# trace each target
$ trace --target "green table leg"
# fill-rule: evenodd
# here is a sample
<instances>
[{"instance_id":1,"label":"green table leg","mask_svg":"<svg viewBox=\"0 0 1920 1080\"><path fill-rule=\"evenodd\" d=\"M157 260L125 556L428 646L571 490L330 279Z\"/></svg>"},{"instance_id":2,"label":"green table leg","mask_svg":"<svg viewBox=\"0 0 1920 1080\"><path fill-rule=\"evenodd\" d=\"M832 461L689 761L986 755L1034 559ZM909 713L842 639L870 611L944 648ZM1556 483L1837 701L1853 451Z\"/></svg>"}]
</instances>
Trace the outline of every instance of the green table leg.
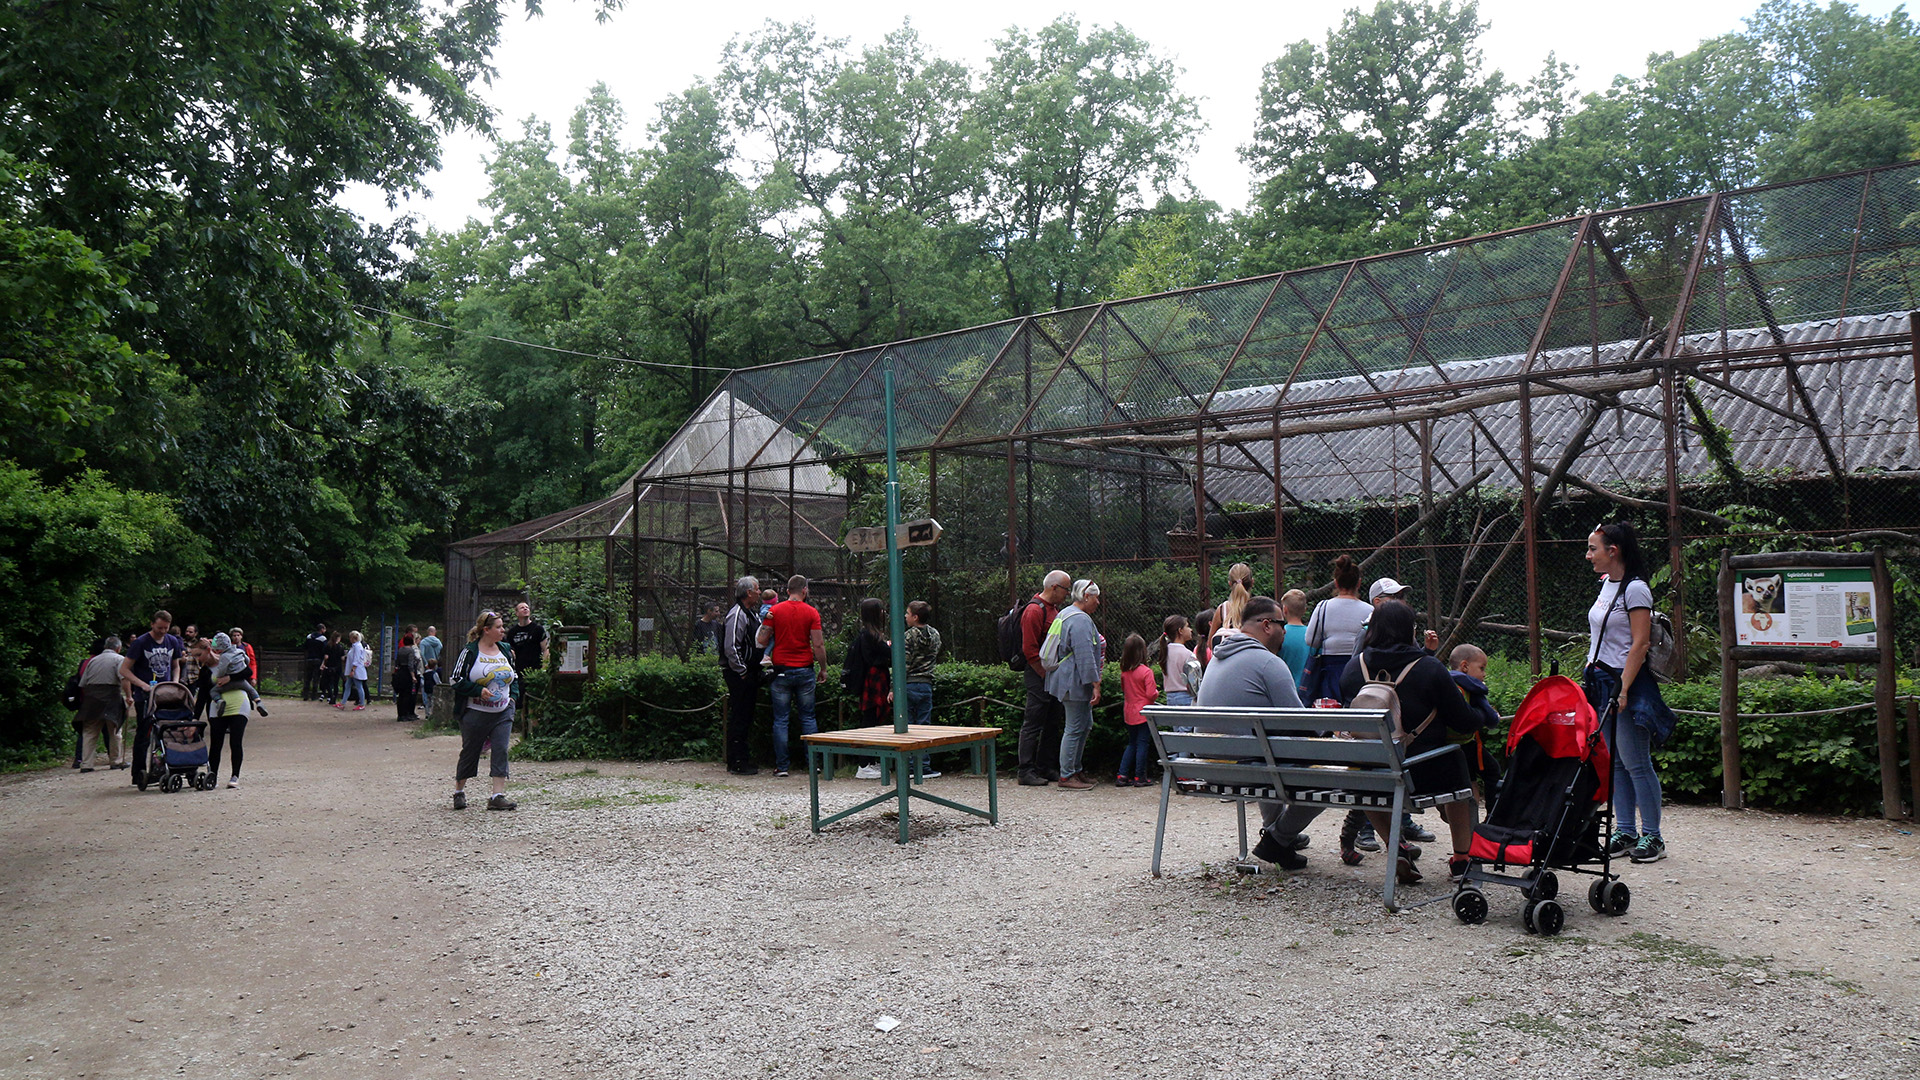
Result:
<instances>
[{"instance_id":1,"label":"green table leg","mask_svg":"<svg viewBox=\"0 0 1920 1080\"><path fill-rule=\"evenodd\" d=\"M987 762L987 776L989 788L989 822L997 825L998 810L997 799L997 740L985 742L985 747ZM981 749L977 745L975 751L976 763Z\"/></svg>"},{"instance_id":2,"label":"green table leg","mask_svg":"<svg viewBox=\"0 0 1920 1080\"><path fill-rule=\"evenodd\" d=\"M821 759L824 755L821 749L809 743L807 747L811 810L812 832L817 835L820 831L819 779L821 768Z\"/></svg>"},{"instance_id":3,"label":"green table leg","mask_svg":"<svg viewBox=\"0 0 1920 1080\"><path fill-rule=\"evenodd\" d=\"M898 796L899 827L898 844L905 845L909 838L909 811L912 778L911 765L894 754L896 766L895 778Z\"/></svg>"}]
</instances>

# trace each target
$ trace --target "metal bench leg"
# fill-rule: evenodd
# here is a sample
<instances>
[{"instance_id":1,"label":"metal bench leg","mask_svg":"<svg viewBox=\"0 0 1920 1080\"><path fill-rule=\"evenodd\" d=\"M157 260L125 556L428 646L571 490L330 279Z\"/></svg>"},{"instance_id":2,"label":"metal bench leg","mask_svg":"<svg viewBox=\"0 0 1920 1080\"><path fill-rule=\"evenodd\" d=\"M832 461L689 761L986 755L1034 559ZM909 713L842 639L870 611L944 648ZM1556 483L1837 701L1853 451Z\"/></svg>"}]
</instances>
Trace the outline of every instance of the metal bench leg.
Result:
<instances>
[{"instance_id":1,"label":"metal bench leg","mask_svg":"<svg viewBox=\"0 0 1920 1080\"><path fill-rule=\"evenodd\" d=\"M1164 837L1171 794L1174 782L1172 768L1164 768L1162 780L1160 803L1155 836L1151 869L1152 876L1157 878L1161 877L1161 861Z\"/></svg>"},{"instance_id":2,"label":"metal bench leg","mask_svg":"<svg viewBox=\"0 0 1920 1080\"><path fill-rule=\"evenodd\" d=\"M1383 899L1388 911L1398 912L1399 908L1395 899L1395 889L1397 882L1397 868L1405 811L1405 792L1403 787L1395 790L1392 806L1389 831L1384 848L1387 865L1386 880L1383 892Z\"/></svg>"},{"instance_id":3,"label":"metal bench leg","mask_svg":"<svg viewBox=\"0 0 1920 1080\"><path fill-rule=\"evenodd\" d=\"M1249 854L1247 827L1246 805L1245 801L1236 801L1238 824L1239 856L1244 860Z\"/></svg>"}]
</instances>

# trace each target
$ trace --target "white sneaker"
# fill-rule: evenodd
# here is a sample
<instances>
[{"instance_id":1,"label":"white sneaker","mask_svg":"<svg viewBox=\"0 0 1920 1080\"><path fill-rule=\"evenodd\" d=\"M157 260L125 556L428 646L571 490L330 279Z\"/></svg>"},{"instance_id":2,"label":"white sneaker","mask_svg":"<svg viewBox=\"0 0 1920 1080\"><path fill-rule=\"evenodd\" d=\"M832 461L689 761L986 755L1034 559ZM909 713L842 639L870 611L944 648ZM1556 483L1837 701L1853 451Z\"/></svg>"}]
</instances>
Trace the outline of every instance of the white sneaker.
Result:
<instances>
[{"instance_id":1,"label":"white sneaker","mask_svg":"<svg viewBox=\"0 0 1920 1080\"><path fill-rule=\"evenodd\" d=\"M929 779L936 778L942 775L939 771L931 769L926 769L920 774L922 779Z\"/></svg>"},{"instance_id":2,"label":"white sneaker","mask_svg":"<svg viewBox=\"0 0 1920 1080\"><path fill-rule=\"evenodd\" d=\"M867 764L858 768L855 775L856 779L861 779L865 780L874 779L879 779L881 776L881 770L878 764Z\"/></svg>"},{"instance_id":3,"label":"white sneaker","mask_svg":"<svg viewBox=\"0 0 1920 1080\"><path fill-rule=\"evenodd\" d=\"M228 789L237 789L240 785L238 778L236 777L230 779L226 785Z\"/></svg>"}]
</instances>

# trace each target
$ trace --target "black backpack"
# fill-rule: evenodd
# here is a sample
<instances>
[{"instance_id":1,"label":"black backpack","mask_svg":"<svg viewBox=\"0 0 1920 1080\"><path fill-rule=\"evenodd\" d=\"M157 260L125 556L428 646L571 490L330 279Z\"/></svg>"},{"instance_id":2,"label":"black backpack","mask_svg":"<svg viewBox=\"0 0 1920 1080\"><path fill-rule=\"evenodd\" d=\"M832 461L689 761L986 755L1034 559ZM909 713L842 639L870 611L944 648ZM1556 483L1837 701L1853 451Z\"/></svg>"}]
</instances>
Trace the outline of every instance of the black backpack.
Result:
<instances>
[{"instance_id":1,"label":"black backpack","mask_svg":"<svg viewBox=\"0 0 1920 1080\"><path fill-rule=\"evenodd\" d=\"M1013 607L997 621L997 641L1001 658L1012 671L1025 671L1028 665L1024 654L1021 621L1026 608L1041 601L1030 599Z\"/></svg>"}]
</instances>

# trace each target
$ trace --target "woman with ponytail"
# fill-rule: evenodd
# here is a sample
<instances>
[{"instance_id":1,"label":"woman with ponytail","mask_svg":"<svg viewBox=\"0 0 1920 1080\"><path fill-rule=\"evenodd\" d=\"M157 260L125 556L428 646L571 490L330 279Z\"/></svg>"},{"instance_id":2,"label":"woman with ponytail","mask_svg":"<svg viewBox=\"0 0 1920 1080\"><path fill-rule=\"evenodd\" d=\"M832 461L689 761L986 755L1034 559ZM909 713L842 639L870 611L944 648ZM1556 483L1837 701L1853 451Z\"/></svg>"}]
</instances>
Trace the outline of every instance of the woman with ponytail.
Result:
<instances>
[{"instance_id":1,"label":"woman with ponytail","mask_svg":"<svg viewBox=\"0 0 1920 1080\"><path fill-rule=\"evenodd\" d=\"M1187 678L1186 665L1197 658L1190 647L1195 637L1185 616L1176 614L1167 616L1163 621L1163 633L1154 644L1154 660L1161 666L1168 705L1192 705L1193 694Z\"/></svg>"},{"instance_id":2,"label":"woman with ponytail","mask_svg":"<svg viewBox=\"0 0 1920 1080\"><path fill-rule=\"evenodd\" d=\"M1228 631L1238 631L1242 622L1242 613L1248 600L1252 597L1253 571L1247 563L1236 563L1229 570L1229 595L1217 608L1211 624L1210 640Z\"/></svg>"}]
</instances>

